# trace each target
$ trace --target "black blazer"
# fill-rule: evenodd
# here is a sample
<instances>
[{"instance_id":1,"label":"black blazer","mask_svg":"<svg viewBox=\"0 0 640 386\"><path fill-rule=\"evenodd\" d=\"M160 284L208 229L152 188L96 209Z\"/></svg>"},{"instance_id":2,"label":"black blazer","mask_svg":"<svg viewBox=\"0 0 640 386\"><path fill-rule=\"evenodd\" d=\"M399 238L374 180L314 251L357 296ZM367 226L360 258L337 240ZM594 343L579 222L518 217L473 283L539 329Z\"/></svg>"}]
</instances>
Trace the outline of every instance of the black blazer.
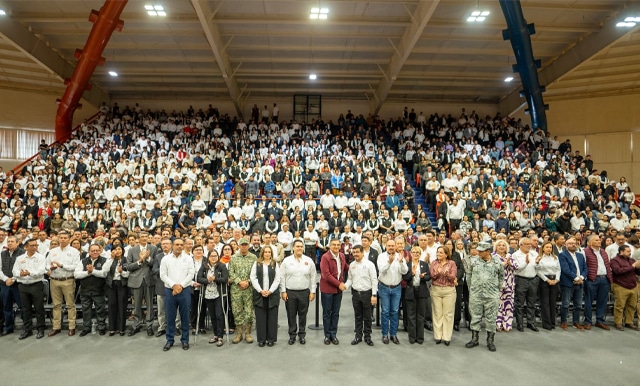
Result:
<instances>
[{"instance_id":1,"label":"black blazer","mask_svg":"<svg viewBox=\"0 0 640 386\"><path fill-rule=\"evenodd\" d=\"M229 293L227 286L228 286L229 274L226 265L218 261L214 267L214 273L215 279L214 283L216 284L218 292L221 296L224 294L228 295ZM208 274L209 268L208 263L203 262L197 274L196 281L204 286L202 290L205 290L207 285L212 284L208 282Z\"/></svg>"},{"instance_id":2,"label":"black blazer","mask_svg":"<svg viewBox=\"0 0 640 386\"><path fill-rule=\"evenodd\" d=\"M376 270L376 274L379 275L379 271L377 263L378 255L378 251L373 248L370 247L369 254L369 260L373 263Z\"/></svg>"},{"instance_id":3,"label":"black blazer","mask_svg":"<svg viewBox=\"0 0 640 386\"><path fill-rule=\"evenodd\" d=\"M462 259L459 253L457 252L453 252L451 256L451 260L455 262L457 270L457 274L458 286L461 286L463 283L463 279L465 272L465 271Z\"/></svg>"},{"instance_id":4,"label":"black blazer","mask_svg":"<svg viewBox=\"0 0 640 386\"><path fill-rule=\"evenodd\" d=\"M426 298L430 297L430 293L428 285L428 281L430 280L430 271L429 264L424 261L419 261L420 265L420 273L427 273L420 280L418 298ZM403 280L407 281L407 286L405 289L405 299L414 299L415 297L414 293L415 287L411 284L413 280L414 276L412 272L412 261L408 261L407 265L408 267L408 272L403 275Z\"/></svg>"}]
</instances>

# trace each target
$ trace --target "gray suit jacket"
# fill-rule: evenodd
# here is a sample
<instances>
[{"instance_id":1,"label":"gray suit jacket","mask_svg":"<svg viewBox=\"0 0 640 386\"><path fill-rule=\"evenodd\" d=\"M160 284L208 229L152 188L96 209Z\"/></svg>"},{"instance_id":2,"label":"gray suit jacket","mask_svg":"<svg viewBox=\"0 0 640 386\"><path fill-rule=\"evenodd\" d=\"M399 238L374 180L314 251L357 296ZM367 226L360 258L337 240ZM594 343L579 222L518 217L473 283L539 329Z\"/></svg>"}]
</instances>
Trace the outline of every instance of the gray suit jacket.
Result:
<instances>
[{"instance_id":1,"label":"gray suit jacket","mask_svg":"<svg viewBox=\"0 0 640 386\"><path fill-rule=\"evenodd\" d=\"M152 275L155 285L155 291L156 295L160 296L164 296L164 288L165 290L164 284L160 278L160 267L162 259L165 255L162 249L158 248L158 249L153 260Z\"/></svg>"},{"instance_id":2,"label":"gray suit jacket","mask_svg":"<svg viewBox=\"0 0 640 386\"><path fill-rule=\"evenodd\" d=\"M158 248L154 245L148 243L147 248L150 252L150 257L149 261L145 260L140 264L138 264L141 250L139 245L130 249L127 255L125 267L128 272L129 270L128 287L133 288L139 288L142 284L143 280L146 282L147 286L153 286L153 281L151 275L151 269L153 265L154 258Z\"/></svg>"}]
</instances>

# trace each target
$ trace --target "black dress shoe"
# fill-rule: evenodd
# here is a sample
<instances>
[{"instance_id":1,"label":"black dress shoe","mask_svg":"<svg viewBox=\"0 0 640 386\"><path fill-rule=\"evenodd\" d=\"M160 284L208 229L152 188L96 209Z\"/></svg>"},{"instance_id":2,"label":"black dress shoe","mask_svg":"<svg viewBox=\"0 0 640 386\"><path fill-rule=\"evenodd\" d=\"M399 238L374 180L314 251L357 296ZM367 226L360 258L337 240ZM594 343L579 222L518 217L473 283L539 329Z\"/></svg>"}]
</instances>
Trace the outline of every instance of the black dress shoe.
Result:
<instances>
[{"instance_id":1,"label":"black dress shoe","mask_svg":"<svg viewBox=\"0 0 640 386\"><path fill-rule=\"evenodd\" d=\"M533 331L536 332L538 332L539 331L537 327L533 324L529 323L528 325L527 323L527 328L528 328Z\"/></svg>"},{"instance_id":2,"label":"black dress shoe","mask_svg":"<svg viewBox=\"0 0 640 386\"><path fill-rule=\"evenodd\" d=\"M135 327L135 328L129 331L128 336L133 336L139 332L141 331L141 327Z\"/></svg>"},{"instance_id":3,"label":"black dress shoe","mask_svg":"<svg viewBox=\"0 0 640 386\"><path fill-rule=\"evenodd\" d=\"M522 325L518 325L517 328L518 331L523 332L524 330L523 326Z\"/></svg>"},{"instance_id":4,"label":"black dress shoe","mask_svg":"<svg viewBox=\"0 0 640 386\"><path fill-rule=\"evenodd\" d=\"M163 348L163 352L164 350L165 352L170 350L173 345L173 343L166 343Z\"/></svg>"},{"instance_id":5,"label":"black dress shoe","mask_svg":"<svg viewBox=\"0 0 640 386\"><path fill-rule=\"evenodd\" d=\"M428 331L432 331L433 329L432 322L428 321L426 322L425 323L425 327Z\"/></svg>"},{"instance_id":6,"label":"black dress shoe","mask_svg":"<svg viewBox=\"0 0 640 386\"><path fill-rule=\"evenodd\" d=\"M258 342L258 346L260 347L264 347L265 346L265 342Z\"/></svg>"},{"instance_id":7,"label":"black dress shoe","mask_svg":"<svg viewBox=\"0 0 640 386\"><path fill-rule=\"evenodd\" d=\"M339 343L339 339L338 341L337 337L333 337L332 339L331 337L331 343L335 345L338 345Z\"/></svg>"},{"instance_id":8,"label":"black dress shoe","mask_svg":"<svg viewBox=\"0 0 640 386\"><path fill-rule=\"evenodd\" d=\"M272 341L267 341L267 345L268 347L272 347L276 344Z\"/></svg>"},{"instance_id":9,"label":"black dress shoe","mask_svg":"<svg viewBox=\"0 0 640 386\"><path fill-rule=\"evenodd\" d=\"M304 338L299 338L299 343L302 345L306 344L306 339Z\"/></svg>"},{"instance_id":10,"label":"black dress shoe","mask_svg":"<svg viewBox=\"0 0 640 386\"><path fill-rule=\"evenodd\" d=\"M389 344L389 338L386 336L385 335L382 339L383 344Z\"/></svg>"},{"instance_id":11,"label":"black dress shoe","mask_svg":"<svg viewBox=\"0 0 640 386\"><path fill-rule=\"evenodd\" d=\"M293 345L295 342L295 338L291 338L288 340L288 344L290 345Z\"/></svg>"},{"instance_id":12,"label":"black dress shoe","mask_svg":"<svg viewBox=\"0 0 640 386\"><path fill-rule=\"evenodd\" d=\"M114 336L116 333L115 331L110 331L109 334L110 337Z\"/></svg>"},{"instance_id":13,"label":"black dress shoe","mask_svg":"<svg viewBox=\"0 0 640 386\"><path fill-rule=\"evenodd\" d=\"M160 337L164 335L166 335L166 331L164 330L159 330L155 335L155 337Z\"/></svg>"},{"instance_id":14,"label":"black dress shoe","mask_svg":"<svg viewBox=\"0 0 640 386\"><path fill-rule=\"evenodd\" d=\"M460 331L460 328L458 323L454 324L454 327L453 327L455 331Z\"/></svg>"},{"instance_id":15,"label":"black dress shoe","mask_svg":"<svg viewBox=\"0 0 640 386\"><path fill-rule=\"evenodd\" d=\"M331 339L327 337L325 337L324 340L324 344L326 345L330 345L331 343Z\"/></svg>"},{"instance_id":16,"label":"black dress shoe","mask_svg":"<svg viewBox=\"0 0 640 386\"><path fill-rule=\"evenodd\" d=\"M99 335L104 336L106 334L106 330L99 330Z\"/></svg>"},{"instance_id":17,"label":"black dress shoe","mask_svg":"<svg viewBox=\"0 0 640 386\"><path fill-rule=\"evenodd\" d=\"M147 329L147 335L150 336L154 336L154 333L152 328L151 327Z\"/></svg>"},{"instance_id":18,"label":"black dress shoe","mask_svg":"<svg viewBox=\"0 0 640 386\"><path fill-rule=\"evenodd\" d=\"M373 346L374 344L374 342L369 338L365 338L365 343L370 346Z\"/></svg>"},{"instance_id":19,"label":"black dress shoe","mask_svg":"<svg viewBox=\"0 0 640 386\"><path fill-rule=\"evenodd\" d=\"M123 331L122 331L118 334L121 336L125 336L125 332Z\"/></svg>"},{"instance_id":20,"label":"black dress shoe","mask_svg":"<svg viewBox=\"0 0 640 386\"><path fill-rule=\"evenodd\" d=\"M449 346L450 345L450 341L444 341L442 342L446 345L444 346Z\"/></svg>"},{"instance_id":21,"label":"black dress shoe","mask_svg":"<svg viewBox=\"0 0 640 386\"><path fill-rule=\"evenodd\" d=\"M33 332L31 331L23 331L20 336L19 339L20 340L27 339L25 338L29 337L33 335Z\"/></svg>"},{"instance_id":22,"label":"black dress shoe","mask_svg":"<svg viewBox=\"0 0 640 386\"><path fill-rule=\"evenodd\" d=\"M182 349L185 350L189 350L189 343L182 343Z\"/></svg>"},{"instance_id":23,"label":"black dress shoe","mask_svg":"<svg viewBox=\"0 0 640 386\"><path fill-rule=\"evenodd\" d=\"M83 330L82 330L79 335L81 337L83 337L89 334L90 332L91 331Z\"/></svg>"},{"instance_id":24,"label":"black dress shoe","mask_svg":"<svg viewBox=\"0 0 640 386\"><path fill-rule=\"evenodd\" d=\"M14 332L13 330L3 330L0 334L0 336L5 336Z\"/></svg>"},{"instance_id":25,"label":"black dress shoe","mask_svg":"<svg viewBox=\"0 0 640 386\"><path fill-rule=\"evenodd\" d=\"M436 344L440 344L443 342L441 341L443 340L439 339L435 341Z\"/></svg>"},{"instance_id":26,"label":"black dress shoe","mask_svg":"<svg viewBox=\"0 0 640 386\"><path fill-rule=\"evenodd\" d=\"M44 336L44 331L38 331L36 335L36 339L42 339Z\"/></svg>"},{"instance_id":27,"label":"black dress shoe","mask_svg":"<svg viewBox=\"0 0 640 386\"><path fill-rule=\"evenodd\" d=\"M356 338L358 337L354 338L351 342L351 345L356 345L361 342L362 342L362 338Z\"/></svg>"},{"instance_id":28,"label":"black dress shoe","mask_svg":"<svg viewBox=\"0 0 640 386\"><path fill-rule=\"evenodd\" d=\"M391 339L394 344L400 344L399 339L398 340L397 336L392 336Z\"/></svg>"}]
</instances>

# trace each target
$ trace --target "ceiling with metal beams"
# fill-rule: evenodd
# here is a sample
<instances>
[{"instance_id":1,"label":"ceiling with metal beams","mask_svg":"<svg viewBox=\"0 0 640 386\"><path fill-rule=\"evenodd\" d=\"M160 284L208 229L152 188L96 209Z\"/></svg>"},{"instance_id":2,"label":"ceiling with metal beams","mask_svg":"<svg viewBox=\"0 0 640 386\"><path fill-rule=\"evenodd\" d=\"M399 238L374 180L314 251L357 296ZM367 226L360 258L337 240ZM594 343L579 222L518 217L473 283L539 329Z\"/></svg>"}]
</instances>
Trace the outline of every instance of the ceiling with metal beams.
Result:
<instances>
[{"instance_id":1,"label":"ceiling with metal beams","mask_svg":"<svg viewBox=\"0 0 640 386\"><path fill-rule=\"evenodd\" d=\"M97 69L85 98L94 104L106 99L222 99L240 105L248 98L271 97L289 97L295 93L321 93L324 98L367 99L376 112L385 101L474 101L499 103L507 110L524 103L518 94L520 87L519 78L511 69L515 59L509 42L501 37L506 24L497 0L384 0L362 1L336 0L228 0L224 1L186 0L143 1L130 0L123 13L124 30L114 33L104 53L106 63ZM640 92L640 30L636 28L617 28L614 24L628 16L640 15L640 2L624 0L521 0L525 18L537 28L532 40L535 58L541 59L540 80L547 88L544 98L554 99L623 94ZM65 79L73 72L75 49L83 47L92 25L88 19L91 10L100 8L103 2L88 0L64 1L0 0L0 8L8 13L0 18L0 89L37 90L63 95ZM147 4L160 4L166 9L167 17L149 17L143 6ZM484 23L467 23L466 18L476 9L491 11ZM329 8L328 20L311 20L309 14L312 7ZM110 77L107 71L117 71L118 77ZM308 80L311 73L318 74L315 81ZM511 83L503 81L507 76L515 76Z\"/></svg>"}]
</instances>

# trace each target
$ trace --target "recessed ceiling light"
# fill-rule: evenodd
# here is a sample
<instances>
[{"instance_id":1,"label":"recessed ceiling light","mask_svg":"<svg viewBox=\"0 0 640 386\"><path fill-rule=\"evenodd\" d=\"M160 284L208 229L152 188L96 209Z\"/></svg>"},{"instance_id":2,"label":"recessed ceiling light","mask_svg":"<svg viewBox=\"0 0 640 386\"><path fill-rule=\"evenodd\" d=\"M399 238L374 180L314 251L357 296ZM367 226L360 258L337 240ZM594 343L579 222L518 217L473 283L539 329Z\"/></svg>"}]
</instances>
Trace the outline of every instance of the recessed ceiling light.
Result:
<instances>
[{"instance_id":1,"label":"recessed ceiling light","mask_svg":"<svg viewBox=\"0 0 640 386\"><path fill-rule=\"evenodd\" d=\"M310 13L310 19L314 20L318 20L318 19L322 20L326 20L328 17L329 10L328 8L324 8L312 7Z\"/></svg>"},{"instance_id":2,"label":"recessed ceiling light","mask_svg":"<svg viewBox=\"0 0 640 386\"><path fill-rule=\"evenodd\" d=\"M506 77L504 80L504 82L509 82L513 81L514 78L512 77Z\"/></svg>"},{"instance_id":3,"label":"recessed ceiling light","mask_svg":"<svg viewBox=\"0 0 640 386\"><path fill-rule=\"evenodd\" d=\"M166 10L165 10L164 6L156 4L156 5L147 4L143 6L149 16L160 16L162 17L167 16Z\"/></svg>"},{"instance_id":4,"label":"recessed ceiling light","mask_svg":"<svg viewBox=\"0 0 640 386\"><path fill-rule=\"evenodd\" d=\"M108 74L113 77L117 77L118 75L118 73L114 71L109 71Z\"/></svg>"},{"instance_id":5,"label":"recessed ceiling light","mask_svg":"<svg viewBox=\"0 0 640 386\"><path fill-rule=\"evenodd\" d=\"M0 16L2 16L6 15L6 11L2 9L0 9Z\"/></svg>"},{"instance_id":6,"label":"recessed ceiling light","mask_svg":"<svg viewBox=\"0 0 640 386\"><path fill-rule=\"evenodd\" d=\"M467 22L484 22L491 12L487 10L479 11L481 10L476 10L471 12L470 16L467 17Z\"/></svg>"},{"instance_id":7,"label":"recessed ceiling light","mask_svg":"<svg viewBox=\"0 0 640 386\"><path fill-rule=\"evenodd\" d=\"M310 80L315 80L317 79L317 75L315 74L310 74L309 77Z\"/></svg>"},{"instance_id":8,"label":"recessed ceiling light","mask_svg":"<svg viewBox=\"0 0 640 386\"><path fill-rule=\"evenodd\" d=\"M624 27L628 28L635 27L636 25L636 23L634 22L618 22L616 25L616 27Z\"/></svg>"},{"instance_id":9,"label":"recessed ceiling light","mask_svg":"<svg viewBox=\"0 0 640 386\"><path fill-rule=\"evenodd\" d=\"M628 17L624 19L624 22L636 22L634 23L640 22L640 17Z\"/></svg>"}]
</instances>

